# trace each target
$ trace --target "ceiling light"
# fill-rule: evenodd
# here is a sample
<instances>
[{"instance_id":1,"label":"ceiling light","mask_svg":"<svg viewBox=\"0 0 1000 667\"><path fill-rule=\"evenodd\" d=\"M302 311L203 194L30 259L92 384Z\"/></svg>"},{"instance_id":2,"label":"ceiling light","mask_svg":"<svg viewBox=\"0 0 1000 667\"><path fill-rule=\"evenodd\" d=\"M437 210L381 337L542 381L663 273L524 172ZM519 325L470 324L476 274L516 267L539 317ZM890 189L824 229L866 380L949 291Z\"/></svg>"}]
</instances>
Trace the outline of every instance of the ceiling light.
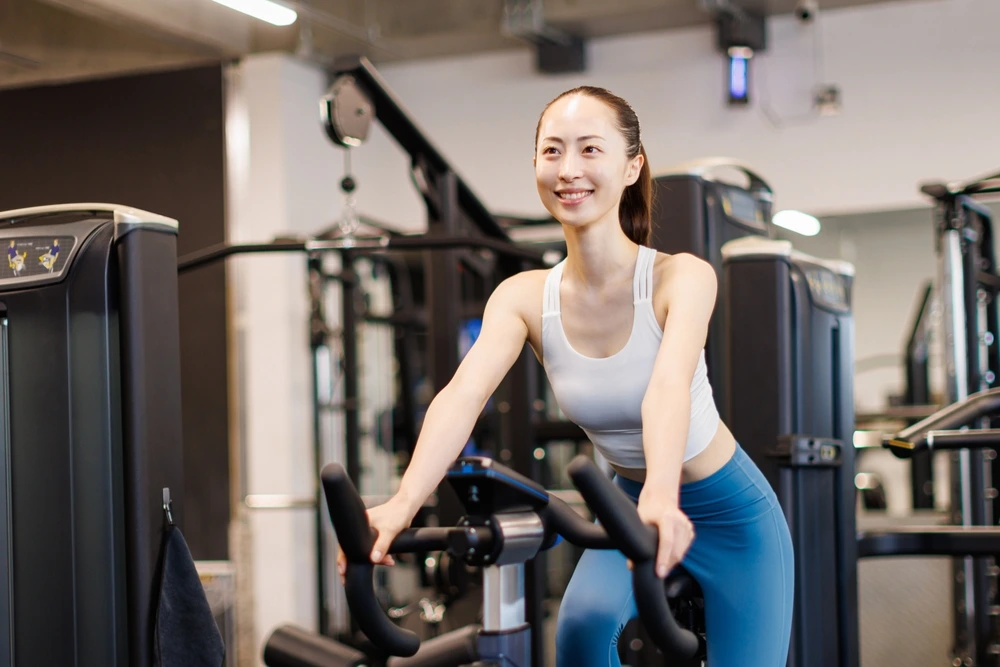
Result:
<instances>
[{"instance_id":1,"label":"ceiling light","mask_svg":"<svg viewBox=\"0 0 1000 667\"><path fill-rule=\"evenodd\" d=\"M297 13L293 10L270 0L213 0L217 3L277 26L289 26L297 20Z\"/></svg>"},{"instance_id":2,"label":"ceiling light","mask_svg":"<svg viewBox=\"0 0 1000 667\"><path fill-rule=\"evenodd\" d=\"M810 215L794 210L783 210L774 214L772 220L773 224L805 236L815 236L820 232L821 226L820 221L816 218Z\"/></svg>"}]
</instances>

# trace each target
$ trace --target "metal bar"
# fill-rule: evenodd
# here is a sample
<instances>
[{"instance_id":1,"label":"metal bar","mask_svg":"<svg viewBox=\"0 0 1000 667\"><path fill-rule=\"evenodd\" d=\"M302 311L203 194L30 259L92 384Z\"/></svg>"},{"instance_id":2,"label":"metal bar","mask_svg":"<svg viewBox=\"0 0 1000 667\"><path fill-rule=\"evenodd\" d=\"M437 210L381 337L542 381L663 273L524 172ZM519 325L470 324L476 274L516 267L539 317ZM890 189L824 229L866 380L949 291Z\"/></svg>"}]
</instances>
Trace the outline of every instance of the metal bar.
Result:
<instances>
[{"instance_id":1,"label":"metal bar","mask_svg":"<svg viewBox=\"0 0 1000 667\"><path fill-rule=\"evenodd\" d=\"M962 223L954 207L945 205L942 212L944 230L941 234L938 267L940 296L942 308L946 367L946 395L949 402L957 402L969 397L969 356L967 332L968 318L965 280ZM954 560L953 571L953 628L955 643L955 653L958 658L969 658L974 653L975 639L975 582L974 563L970 557ZM972 513L972 499L970 493L972 478L970 452L962 449L952 457L951 505L954 523L966 526L971 525Z\"/></svg>"},{"instance_id":2,"label":"metal bar","mask_svg":"<svg viewBox=\"0 0 1000 667\"><path fill-rule=\"evenodd\" d=\"M459 352L458 339L461 320L461 303L462 297L458 264L458 253L452 249L427 252L424 257L425 284L424 289L428 325L427 332L427 363L428 375L435 394L441 391L452 378L459 364ZM457 201L457 178L453 172L442 173L437 182L438 190L436 199L441 203L438 209L429 209L428 237L439 235L442 239L455 234L459 226L459 213ZM454 491L449 484L441 484L438 489L440 504L438 511L438 518L441 525L450 525L456 522L464 511Z\"/></svg>"},{"instance_id":3,"label":"metal bar","mask_svg":"<svg viewBox=\"0 0 1000 667\"><path fill-rule=\"evenodd\" d=\"M906 380L905 401L908 406L923 406L930 402L929 367L930 304L933 298L933 281L928 281L921 294L911 333L906 346ZM913 509L931 509L935 507L933 476L933 462L929 453L918 453L913 456L910 463L911 491L911 501ZM926 413L917 417L927 417Z\"/></svg>"},{"instance_id":4,"label":"metal bar","mask_svg":"<svg viewBox=\"0 0 1000 667\"><path fill-rule=\"evenodd\" d=\"M501 255L511 255L543 265L542 252L528 247L519 246L510 241L495 238L451 235L431 236L423 235L301 241L277 240L269 242L234 244L221 243L182 256L178 261L178 272L182 273L239 254L250 254L280 252L316 252L350 250L356 254L371 254L395 250L406 251L443 250L452 249L491 250ZM329 275L330 280L338 277Z\"/></svg>"},{"instance_id":5,"label":"metal bar","mask_svg":"<svg viewBox=\"0 0 1000 667\"><path fill-rule=\"evenodd\" d=\"M524 604L525 587L524 574L524 564L518 563L506 565L485 567L483 571L483 629L488 632L502 632L514 630L522 626L526 622Z\"/></svg>"},{"instance_id":6,"label":"metal bar","mask_svg":"<svg viewBox=\"0 0 1000 667\"><path fill-rule=\"evenodd\" d=\"M991 527L939 528L931 527L908 529L896 529L892 531L874 531L859 534L858 545L859 557L867 558L885 556L968 556L991 557L1000 553L1000 529Z\"/></svg>"},{"instance_id":7,"label":"metal bar","mask_svg":"<svg viewBox=\"0 0 1000 667\"><path fill-rule=\"evenodd\" d=\"M329 398L321 395L321 378L323 374L320 368L321 360L320 350L326 346L324 307L323 301L325 278L321 257L311 255L307 262L307 266L310 301L309 343L312 361L313 421L313 469L317 474L322 467L324 403L329 403ZM325 555L325 518L320 510L322 506L321 490L318 485L310 503L311 507L316 510L313 518L316 556L318 630L320 634L326 634L330 625L330 611L327 598ZM286 497L283 502L295 502Z\"/></svg>"},{"instance_id":8,"label":"metal bar","mask_svg":"<svg viewBox=\"0 0 1000 667\"><path fill-rule=\"evenodd\" d=\"M244 504L248 509L257 510L275 510L298 509L306 509L315 510L317 506L315 497L310 497L296 496L285 494L249 494L244 499Z\"/></svg>"},{"instance_id":9,"label":"metal bar","mask_svg":"<svg viewBox=\"0 0 1000 667\"><path fill-rule=\"evenodd\" d=\"M1000 429L990 428L992 429L974 429L959 431L950 430L944 431L929 431L926 439L928 448L934 450L996 447L1000 442Z\"/></svg>"}]
</instances>

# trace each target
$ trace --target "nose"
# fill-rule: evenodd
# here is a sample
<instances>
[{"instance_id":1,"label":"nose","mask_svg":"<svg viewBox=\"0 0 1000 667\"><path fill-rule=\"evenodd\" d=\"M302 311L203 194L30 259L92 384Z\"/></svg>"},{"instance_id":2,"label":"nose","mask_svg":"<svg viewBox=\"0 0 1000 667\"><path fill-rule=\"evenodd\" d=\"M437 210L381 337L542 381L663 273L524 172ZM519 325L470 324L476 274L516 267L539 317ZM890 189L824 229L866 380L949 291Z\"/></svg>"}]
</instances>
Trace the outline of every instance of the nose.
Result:
<instances>
[{"instance_id":1,"label":"nose","mask_svg":"<svg viewBox=\"0 0 1000 667\"><path fill-rule=\"evenodd\" d=\"M563 181L570 182L581 176L581 163L578 157L572 151L567 151L561 158L559 168L559 178Z\"/></svg>"}]
</instances>

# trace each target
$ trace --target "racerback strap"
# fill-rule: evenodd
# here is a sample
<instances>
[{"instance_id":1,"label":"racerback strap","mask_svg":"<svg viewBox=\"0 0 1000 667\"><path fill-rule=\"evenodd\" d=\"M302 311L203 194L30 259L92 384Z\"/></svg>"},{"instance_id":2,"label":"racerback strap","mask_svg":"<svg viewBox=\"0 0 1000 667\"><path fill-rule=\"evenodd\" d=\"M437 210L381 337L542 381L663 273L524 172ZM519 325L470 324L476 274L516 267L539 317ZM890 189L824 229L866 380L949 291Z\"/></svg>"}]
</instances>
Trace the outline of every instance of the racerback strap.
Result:
<instances>
[{"instance_id":1,"label":"racerback strap","mask_svg":"<svg viewBox=\"0 0 1000 667\"><path fill-rule=\"evenodd\" d=\"M656 250L645 246L639 246L633 285L634 301L636 303L651 299L653 290L653 269L655 264Z\"/></svg>"}]
</instances>

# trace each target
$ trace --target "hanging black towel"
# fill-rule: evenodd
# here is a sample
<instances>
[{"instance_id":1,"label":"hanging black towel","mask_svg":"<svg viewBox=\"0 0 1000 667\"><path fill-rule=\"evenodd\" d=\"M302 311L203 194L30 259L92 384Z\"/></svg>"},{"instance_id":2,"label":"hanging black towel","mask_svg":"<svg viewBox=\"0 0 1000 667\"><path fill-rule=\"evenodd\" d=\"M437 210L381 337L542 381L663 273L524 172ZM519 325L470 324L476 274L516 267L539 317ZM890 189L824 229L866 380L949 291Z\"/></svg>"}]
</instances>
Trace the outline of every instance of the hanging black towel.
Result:
<instances>
[{"instance_id":1,"label":"hanging black towel","mask_svg":"<svg viewBox=\"0 0 1000 667\"><path fill-rule=\"evenodd\" d=\"M222 667L225 657L225 646L188 547L178 527L171 522L165 525L159 581L159 596L156 610L154 640L154 667Z\"/></svg>"}]
</instances>

